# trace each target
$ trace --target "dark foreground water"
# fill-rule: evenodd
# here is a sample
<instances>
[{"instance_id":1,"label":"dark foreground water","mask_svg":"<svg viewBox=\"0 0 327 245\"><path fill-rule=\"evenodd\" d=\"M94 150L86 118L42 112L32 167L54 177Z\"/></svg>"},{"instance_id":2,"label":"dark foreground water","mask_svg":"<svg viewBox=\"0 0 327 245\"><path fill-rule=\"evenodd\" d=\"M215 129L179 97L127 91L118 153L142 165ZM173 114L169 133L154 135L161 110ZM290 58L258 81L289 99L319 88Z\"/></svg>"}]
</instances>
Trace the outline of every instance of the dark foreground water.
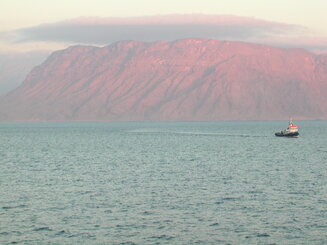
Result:
<instances>
[{"instance_id":1,"label":"dark foreground water","mask_svg":"<svg viewBox=\"0 0 327 245\"><path fill-rule=\"evenodd\" d=\"M0 244L218 244L327 244L327 121L298 122L301 134L299 138L277 138L273 133L287 126L287 122L228 122L206 123L0 123Z\"/></svg>"}]
</instances>

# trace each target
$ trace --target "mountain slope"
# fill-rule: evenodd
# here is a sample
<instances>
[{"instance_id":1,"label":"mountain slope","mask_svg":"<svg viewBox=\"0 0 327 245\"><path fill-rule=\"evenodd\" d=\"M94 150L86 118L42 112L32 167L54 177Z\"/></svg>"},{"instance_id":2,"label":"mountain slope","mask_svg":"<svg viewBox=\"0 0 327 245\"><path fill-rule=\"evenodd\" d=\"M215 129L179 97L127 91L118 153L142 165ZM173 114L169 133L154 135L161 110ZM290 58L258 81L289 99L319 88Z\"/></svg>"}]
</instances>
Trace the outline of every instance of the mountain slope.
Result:
<instances>
[{"instance_id":1,"label":"mountain slope","mask_svg":"<svg viewBox=\"0 0 327 245\"><path fill-rule=\"evenodd\" d=\"M76 46L53 53L41 66L35 67L19 88L0 98L0 120L104 120L108 121L153 120L237 120L286 119L291 116L297 119L327 119L327 58L323 55L315 55L300 49L282 49L268 46L236 42L199 39L187 39L171 42L158 42L148 43L132 41L118 42L102 48L83 46Z\"/></svg>"}]
</instances>

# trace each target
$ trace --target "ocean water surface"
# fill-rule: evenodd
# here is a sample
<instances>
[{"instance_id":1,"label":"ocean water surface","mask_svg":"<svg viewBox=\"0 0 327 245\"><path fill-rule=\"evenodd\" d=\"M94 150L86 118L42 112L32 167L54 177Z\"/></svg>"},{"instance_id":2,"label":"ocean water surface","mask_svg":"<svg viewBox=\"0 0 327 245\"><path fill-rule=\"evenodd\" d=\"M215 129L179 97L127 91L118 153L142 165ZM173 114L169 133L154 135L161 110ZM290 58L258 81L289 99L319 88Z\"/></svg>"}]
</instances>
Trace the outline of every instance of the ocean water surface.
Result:
<instances>
[{"instance_id":1,"label":"ocean water surface","mask_svg":"<svg viewBox=\"0 0 327 245\"><path fill-rule=\"evenodd\" d=\"M300 138L282 138L274 136L274 132L282 130L287 126L287 122L276 121L272 122L230 122L124 123L0 123L0 244L327 244L327 121L306 121L296 122L300 129Z\"/></svg>"}]
</instances>

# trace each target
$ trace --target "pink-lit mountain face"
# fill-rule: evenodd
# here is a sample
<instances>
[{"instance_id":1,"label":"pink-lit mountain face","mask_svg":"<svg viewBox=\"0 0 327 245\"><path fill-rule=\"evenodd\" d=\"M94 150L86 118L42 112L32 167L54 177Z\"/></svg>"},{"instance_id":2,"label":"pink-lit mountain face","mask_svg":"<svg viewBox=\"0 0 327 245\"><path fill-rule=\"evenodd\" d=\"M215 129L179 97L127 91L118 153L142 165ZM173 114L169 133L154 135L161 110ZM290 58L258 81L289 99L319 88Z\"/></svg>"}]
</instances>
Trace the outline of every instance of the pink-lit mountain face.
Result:
<instances>
[{"instance_id":1,"label":"pink-lit mountain face","mask_svg":"<svg viewBox=\"0 0 327 245\"><path fill-rule=\"evenodd\" d=\"M327 119L327 56L313 54L301 49L284 49L268 46L237 42L200 39L187 39L171 42L154 42L150 43L131 41L118 42L102 48L85 46L76 46L54 53L41 65L33 69L20 87L0 98L0 121L15 121L19 120L30 121L38 120L61 121L71 120L86 121L165 121L250 120L288 119L290 117L297 119Z\"/></svg>"}]
</instances>

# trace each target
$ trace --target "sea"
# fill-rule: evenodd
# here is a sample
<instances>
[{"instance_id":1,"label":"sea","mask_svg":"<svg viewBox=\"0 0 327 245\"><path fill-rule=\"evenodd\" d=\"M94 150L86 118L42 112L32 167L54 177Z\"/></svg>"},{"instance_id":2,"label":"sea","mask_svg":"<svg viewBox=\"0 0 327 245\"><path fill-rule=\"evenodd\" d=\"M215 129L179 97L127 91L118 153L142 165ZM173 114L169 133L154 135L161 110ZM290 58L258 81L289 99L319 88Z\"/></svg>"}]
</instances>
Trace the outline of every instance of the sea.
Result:
<instances>
[{"instance_id":1,"label":"sea","mask_svg":"<svg viewBox=\"0 0 327 245\"><path fill-rule=\"evenodd\" d=\"M296 121L301 135L297 138L275 137L274 133L287 127L288 121L252 121L236 122L223 122L37 122L0 123L0 244L297 244L327 244L327 121Z\"/></svg>"}]
</instances>

